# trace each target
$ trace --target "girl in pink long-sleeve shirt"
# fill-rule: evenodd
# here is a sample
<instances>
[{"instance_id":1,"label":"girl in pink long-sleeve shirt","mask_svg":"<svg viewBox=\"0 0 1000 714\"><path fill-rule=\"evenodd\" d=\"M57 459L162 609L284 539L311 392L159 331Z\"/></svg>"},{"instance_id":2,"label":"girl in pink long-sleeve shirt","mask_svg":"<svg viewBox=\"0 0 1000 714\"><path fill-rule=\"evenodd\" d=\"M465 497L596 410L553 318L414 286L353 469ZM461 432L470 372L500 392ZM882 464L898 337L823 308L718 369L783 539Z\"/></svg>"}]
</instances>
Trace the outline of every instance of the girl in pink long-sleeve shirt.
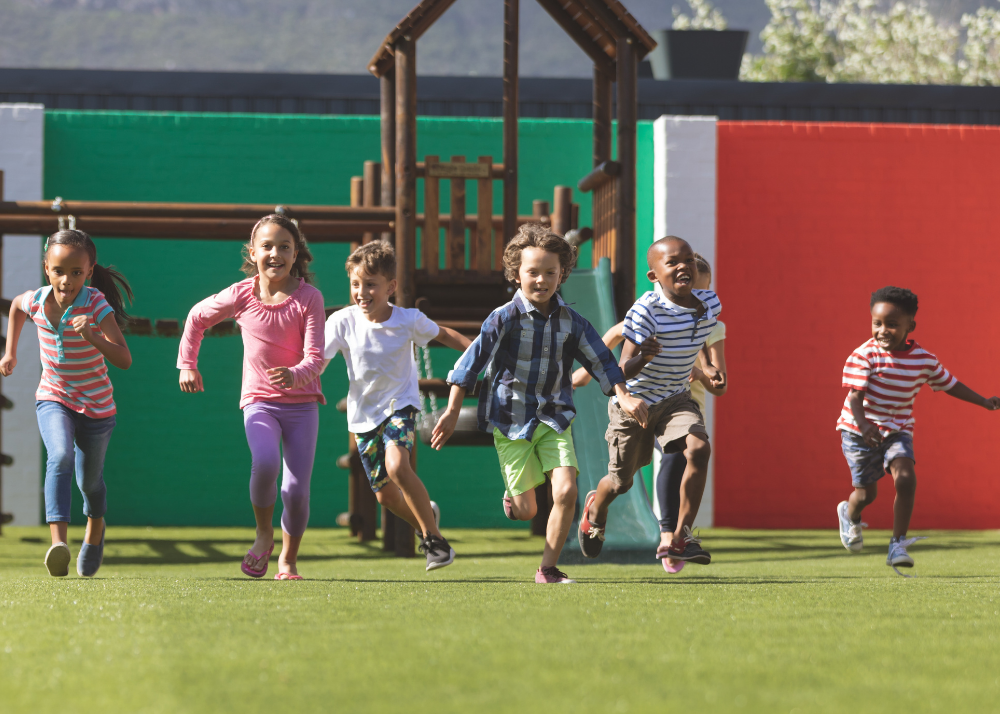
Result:
<instances>
[{"instance_id":1,"label":"girl in pink long-sleeve shirt","mask_svg":"<svg viewBox=\"0 0 1000 714\"><path fill-rule=\"evenodd\" d=\"M274 546L273 515L278 474L284 462L281 493L283 505L282 524L283 546L275 579L301 579L296 570L297 553L309 517L309 488L318 433L318 404L325 403L319 376L323 368L325 314L321 292L311 285L308 264L313 259L296 224L284 216L273 214L262 218L252 230L250 242L244 247L243 271L250 277L195 305L189 314L181 341L178 362L181 390L189 393L205 391L197 365L198 351L206 328L233 317L241 329L244 345L243 376L240 406L243 410L247 439L252 455L250 494L257 526L256 540L245 556L240 569L252 578L265 576Z\"/></svg>"}]
</instances>

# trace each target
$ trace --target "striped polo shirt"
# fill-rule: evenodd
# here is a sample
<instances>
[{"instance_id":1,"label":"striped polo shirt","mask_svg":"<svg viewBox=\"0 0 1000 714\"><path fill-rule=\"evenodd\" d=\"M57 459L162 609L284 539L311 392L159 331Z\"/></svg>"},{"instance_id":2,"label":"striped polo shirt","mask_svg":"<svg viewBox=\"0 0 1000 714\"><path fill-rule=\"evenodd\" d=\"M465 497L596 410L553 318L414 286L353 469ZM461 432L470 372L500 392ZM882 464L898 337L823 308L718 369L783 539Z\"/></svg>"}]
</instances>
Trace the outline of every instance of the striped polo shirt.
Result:
<instances>
[{"instance_id":1,"label":"striped polo shirt","mask_svg":"<svg viewBox=\"0 0 1000 714\"><path fill-rule=\"evenodd\" d=\"M959 382L941 364L935 355L925 350L912 340L907 341L904 350L885 351L873 337L855 350L848 358L844 367L842 385L848 389L866 392L863 404L866 419L877 425L883 437L898 431L913 432L914 420L912 412L915 398L922 385L926 383L935 391L949 390ZM850 409L849 394L843 405L840 417L837 422L837 429L857 434L861 433Z\"/></svg>"},{"instance_id":2,"label":"striped polo shirt","mask_svg":"<svg viewBox=\"0 0 1000 714\"><path fill-rule=\"evenodd\" d=\"M716 293L710 290L693 290L692 294L701 301L704 309L686 308L674 304L662 295L652 290L640 297L626 315L622 333L625 338L637 345L653 335L661 346L661 352L634 377L626 382L632 396L641 397L647 404L654 404L689 389L689 379L699 351L705 345L721 314L721 303Z\"/></svg>"},{"instance_id":3,"label":"striped polo shirt","mask_svg":"<svg viewBox=\"0 0 1000 714\"><path fill-rule=\"evenodd\" d=\"M92 418L103 418L115 415L116 409L112 394L112 388L104 358L100 351L72 329L72 319L80 315L88 316L94 335L103 336L99 326L102 320L114 312L101 292L94 288L84 286L70 307L55 326L49 323L44 310L44 303L52 290L51 286L45 286L24 297L20 308L33 320L38 330L42 371L41 379L36 394L37 401L57 401L72 410Z\"/></svg>"}]
</instances>

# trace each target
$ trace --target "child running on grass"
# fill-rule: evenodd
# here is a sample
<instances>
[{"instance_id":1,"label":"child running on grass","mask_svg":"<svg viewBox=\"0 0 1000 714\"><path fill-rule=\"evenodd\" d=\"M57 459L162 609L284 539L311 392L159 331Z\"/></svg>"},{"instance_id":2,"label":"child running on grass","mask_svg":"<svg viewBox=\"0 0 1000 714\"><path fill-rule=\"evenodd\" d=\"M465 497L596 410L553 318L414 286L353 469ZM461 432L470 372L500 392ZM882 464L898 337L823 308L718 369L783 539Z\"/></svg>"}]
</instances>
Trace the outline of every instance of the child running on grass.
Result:
<instances>
[{"instance_id":1,"label":"child running on grass","mask_svg":"<svg viewBox=\"0 0 1000 714\"><path fill-rule=\"evenodd\" d=\"M453 434L465 393L474 388L480 371L486 369L485 383L479 398L479 428L492 431L506 485L503 501L504 512L511 520L530 520L536 513L534 488L551 478L553 498L542 561L535 575L535 583L574 583L556 565L573 520L577 497L576 477L578 469L570 426L575 416L571 380L573 360L578 360L599 381L605 394L616 394L622 408L643 428L646 422L646 405L626 391L623 373L593 327L561 299L556 290L567 279L576 261L576 248L541 225L523 225L503 253L505 277L520 286L510 302L494 310L483 324L480 334L447 377L452 386L448 406L435 427L431 445L438 450Z\"/></svg>"},{"instance_id":2,"label":"child running on grass","mask_svg":"<svg viewBox=\"0 0 1000 714\"><path fill-rule=\"evenodd\" d=\"M398 307L389 303L389 298L396 290L396 260L393 247L384 241L374 241L360 247L349 256L346 263L353 305L331 315L327 323L324 368L339 351L345 354L350 385L347 400L348 427L356 439L359 454L371 486L380 504L413 526L418 532L428 571L448 566L454 561L455 552L439 530L432 502L424 485L411 466L411 453L414 447L415 421L421 404L413 345L426 346L432 339L463 352L471 341L450 328L440 327L419 310Z\"/></svg>"},{"instance_id":3,"label":"child running on grass","mask_svg":"<svg viewBox=\"0 0 1000 714\"><path fill-rule=\"evenodd\" d=\"M870 300L872 337L850 355L844 367L843 384L849 391L837 423L841 435L843 452L850 468L854 489L848 500L839 503L837 509L842 544L851 552L861 552L863 545L861 515L864 508L876 500L878 482L886 472L893 476L896 493L893 509L893 532L886 563L898 572L898 567L912 567L915 563L906 550L919 538L906 538L914 503L916 484L913 444L913 404L920 387L926 383L933 389L993 411L1000 408L1000 397L984 398L960 382L943 367L937 358L907 336L916 329L917 296L909 290L888 285L874 292Z\"/></svg>"},{"instance_id":4,"label":"child running on grass","mask_svg":"<svg viewBox=\"0 0 1000 714\"><path fill-rule=\"evenodd\" d=\"M608 508L615 498L631 488L635 471L651 462L655 440L666 454L683 449L687 463L681 485L679 513L675 531L663 540L655 556L707 565L712 558L690 531L703 494L711 450L701 411L690 395L688 382L697 356L706 343L721 314L721 304L714 291L694 289L696 273L694 252L686 241L670 235L655 242L647 252L648 278L659 285L663 292L649 291L637 300L626 316L623 332L625 339L620 365L628 381L628 391L643 399L649 410L649 428L633 418L612 399L609 403L609 472L586 497L578 535L581 549L585 557L597 558L603 545ZM725 386L725 375L713 365L705 365L704 371L714 388Z\"/></svg>"},{"instance_id":5,"label":"child running on grass","mask_svg":"<svg viewBox=\"0 0 1000 714\"><path fill-rule=\"evenodd\" d=\"M119 327L130 319L124 308L124 295L132 300L132 292L125 278L113 268L98 265L96 246L87 234L78 230L62 230L49 237L45 245L43 268L49 285L16 297L11 304L5 355L0 362L0 373L9 377L15 368L18 339L26 319L30 317L38 329L42 374L36 394L36 415L47 455L44 489L46 512L52 543L43 560L50 576L66 576L71 558L68 541L74 471L83 499L83 513L88 517L84 540L77 558L77 574L86 577L94 576L103 562L105 536L106 490L103 473L106 450L116 423L116 407L105 361L121 369L129 369L133 359Z\"/></svg>"},{"instance_id":6,"label":"child running on grass","mask_svg":"<svg viewBox=\"0 0 1000 714\"><path fill-rule=\"evenodd\" d=\"M274 214L263 217L254 227L248 244L244 244L242 271L249 277L194 305L188 316L179 348L180 389L187 393L204 392L204 383L197 366L200 343L207 328L234 317L241 330L244 348L241 400L247 440L252 456L250 496L256 522L256 539L242 561L241 571L258 579L266 574L274 544L273 512L277 495L276 482L284 464L281 492L283 507L281 520L283 544L275 580L302 580L297 570L297 553L308 522L310 485L318 433L318 404L325 404L320 381L325 314L321 292L309 284L312 276L307 267L313 258L297 225L285 216Z\"/></svg>"}]
</instances>

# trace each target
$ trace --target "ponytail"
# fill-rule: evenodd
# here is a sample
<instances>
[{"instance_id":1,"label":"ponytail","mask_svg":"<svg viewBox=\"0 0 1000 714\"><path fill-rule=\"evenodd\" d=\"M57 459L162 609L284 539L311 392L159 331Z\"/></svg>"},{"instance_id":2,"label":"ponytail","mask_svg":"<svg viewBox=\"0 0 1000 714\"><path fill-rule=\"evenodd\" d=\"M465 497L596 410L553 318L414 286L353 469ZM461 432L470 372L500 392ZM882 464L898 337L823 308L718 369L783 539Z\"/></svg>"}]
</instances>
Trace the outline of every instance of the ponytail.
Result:
<instances>
[{"instance_id":1,"label":"ponytail","mask_svg":"<svg viewBox=\"0 0 1000 714\"><path fill-rule=\"evenodd\" d=\"M51 245L65 245L83 250L87 253L93 269L90 285L104 294L105 298L114 311L116 321L120 327L127 325L131 318L125 309L125 297L130 304L135 298L126 278L112 266L105 267L98 264L96 246L88 234L79 230L72 229L58 231L47 239L44 249L46 253Z\"/></svg>"}]
</instances>

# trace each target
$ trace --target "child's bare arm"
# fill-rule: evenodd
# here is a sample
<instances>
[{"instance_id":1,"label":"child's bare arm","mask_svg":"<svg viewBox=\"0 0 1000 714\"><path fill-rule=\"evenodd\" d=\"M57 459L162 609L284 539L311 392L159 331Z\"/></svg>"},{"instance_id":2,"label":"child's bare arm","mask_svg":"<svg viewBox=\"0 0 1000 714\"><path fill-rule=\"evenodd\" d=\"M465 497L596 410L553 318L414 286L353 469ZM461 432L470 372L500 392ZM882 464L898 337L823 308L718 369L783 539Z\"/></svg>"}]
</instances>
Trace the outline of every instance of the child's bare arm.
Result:
<instances>
[{"instance_id":1,"label":"child's bare arm","mask_svg":"<svg viewBox=\"0 0 1000 714\"><path fill-rule=\"evenodd\" d=\"M877 446L882 440L881 434L877 426L868 420L865 414L863 402L864 402L865 392L853 388L849 396L848 401L853 417L861 432L863 440L869 445L873 447Z\"/></svg>"},{"instance_id":2,"label":"child's bare arm","mask_svg":"<svg viewBox=\"0 0 1000 714\"><path fill-rule=\"evenodd\" d=\"M725 340L721 339L706 347L707 357L706 366L714 367L714 375L709 369L705 370L706 381L704 383L707 391L716 396L724 395L728 388L728 376L726 367L724 347Z\"/></svg>"},{"instance_id":3,"label":"child's bare arm","mask_svg":"<svg viewBox=\"0 0 1000 714\"><path fill-rule=\"evenodd\" d=\"M466 388L453 383L449 396L449 402L446 409L439 419L432 432L431 447L438 451L450 438L454 432L463 401L466 394Z\"/></svg>"},{"instance_id":4,"label":"child's bare arm","mask_svg":"<svg viewBox=\"0 0 1000 714\"><path fill-rule=\"evenodd\" d=\"M26 313L19 307L27 292L14 298L11 302L6 343L5 355L0 361L0 374L7 376L11 375L17 363L16 355L19 336L27 317Z\"/></svg>"},{"instance_id":5,"label":"child's bare arm","mask_svg":"<svg viewBox=\"0 0 1000 714\"><path fill-rule=\"evenodd\" d=\"M1000 409L1000 397L995 396L988 399L980 395L962 383L958 381L951 389L945 390L949 395L961 400L965 401L992 411Z\"/></svg>"},{"instance_id":6,"label":"child's bare arm","mask_svg":"<svg viewBox=\"0 0 1000 714\"><path fill-rule=\"evenodd\" d=\"M101 321L100 326L103 336L94 334L90 326L90 316L82 315L74 317L71 324L74 331L81 336L97 349L113 365L121 369L126 370L131 366L132 358L125 339L117 323L113 314L109 314Z\"/></svg>"},{"instance_id":7,"label":"child's bare arm","mask_svg":"<svg viewBox=\"0 0 1000 714\"><path fill-rule=\"evenodd\" d=\"M642 345L637 345L630 340L624 340L621 357L619 364L626 379L630 379L636 376L644 366L653 360L660 351L661 347L654 335L644 339Z\"/></svg>"},{"instance_id":8,"label":"child's bare arm","mask_svg":"<svg viewBox=\"0 0 1000 714\"><path fill-rule=\"evenodd\" d=\"M605 345L610 349L614 349L615 348L624 341L623 329L624 321L621 321L606 332L602 339Z\"/></svg>"},{"instance_id":9,"label":"child's bare arm","mask_svg":"<svg viewBox=\"0 0 1000 714\"><path fill-rule=\"evenodd\" d=\"M439 331L436 340L442 344L453 349L463 352L471 345L472 341L458 332L450 328L439 326Z\"/></svg>"}]
</instances>

